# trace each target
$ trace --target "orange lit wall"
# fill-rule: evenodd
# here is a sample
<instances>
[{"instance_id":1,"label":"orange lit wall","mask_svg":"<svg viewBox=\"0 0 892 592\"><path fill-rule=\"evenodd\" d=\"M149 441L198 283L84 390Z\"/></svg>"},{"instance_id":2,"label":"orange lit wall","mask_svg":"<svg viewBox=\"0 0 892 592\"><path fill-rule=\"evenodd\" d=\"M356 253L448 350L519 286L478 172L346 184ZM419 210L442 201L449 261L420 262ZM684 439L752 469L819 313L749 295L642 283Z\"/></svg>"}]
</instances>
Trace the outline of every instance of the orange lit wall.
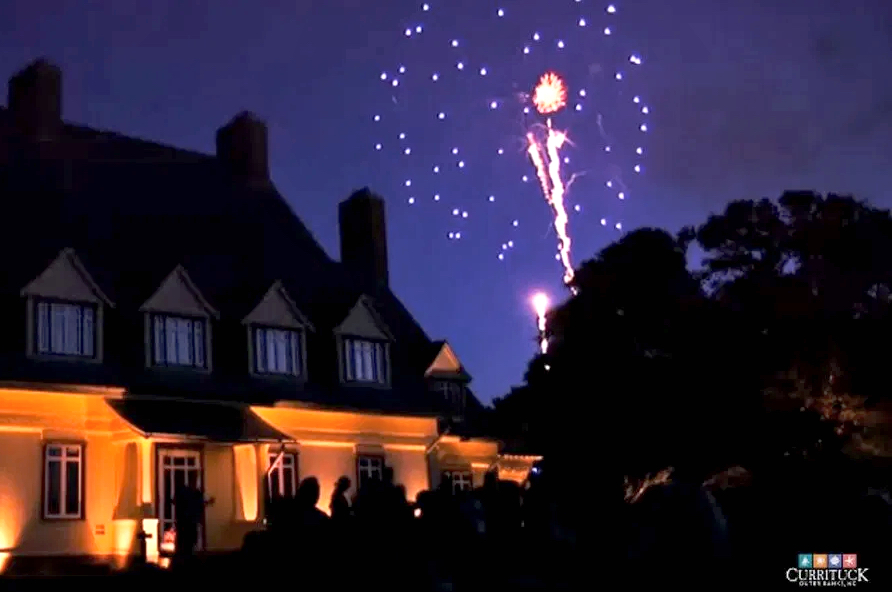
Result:
<instances>
[{"instance_id":1,"label":"orange lit wall","mask_svg":"<svg viewBox=\"0 0 892 592\"><path fill-rule=\"evenodd\" d=\"M108 391L92 392L49 392L0 388L0 521L0 568L5 567L10 555L90 555L111 557L128 553L136 520L127 514L127 506L133 507L123 483L126 479L124 439L133 435L104 402L103 397L115 394ZM67 441L82 443L85 447L84 472L84 520L42 521L43 448L46 442Z\"/></svg>"},{"instance_id":2,"label":"orange lit wall","mask_svg":"<svg viewBox=\"0 0 892 592\"><path fill-rule=\"evenodd\" d=\"M479 439L469 440L463 440L453 436L443 436L432 452L436 470L434 476L434 480L439 483L442 472L447 471L472 471L474 487L482 485L484 474L490 469L494 467L498 459L498 442Z\"/></svg>"},{"instance_id":3,"label":"orange lit wall","mask_svg":"<svg viewBox=\"0 0 892 592\"><path fill-rule=\"evenodd\" d=\"M356 455L361 454L381 455L394 470L395 480L405 486L410 500L414 500L418 492L428 488L428 468L425 451L437 437L436 419L413 417L380 415L310 409L291 406L278 406L273 408L259 407L252 408L261 418L297 441L296 449L299 453L299 471L301 478L316 476L322 489L318 508L327 512L333 486L340 476L347 475L356 486Z\"/></svg>"},{"instance_id":4,"label":"orange lit wall","mask_svg":"<svg viewBox=\"0 0 892 592\"><path fill-rule=\"evenodd\" d=\"M500 479L514 481L518 483L523 483L529 476L531 470L535 462L541 460L542 456L522 455L500 455L497 464L498 473Z\"/></svg>"},{"instance_id":5,"label":"orange lit wall","mask_svg":"<svg viewBox=\"0 0 892 592\"><path fill-rule=\"evenodd\" d=\"M123 396L120 390L71 388L59 390L31 390L0 388L0 572L13 556L47 556L66 555L103 557L122 565L138 551L136 534L144 527L153 538L148 543L149 562L160 561L157 552L156 480L158 444L185 444L182 438L145 438L117 416L104 399ZM332 490L337 479L344 474L356 483L356 459L359 454L381 455L394 471L395 480L405 486L410 501L430 486L429 477L447 469L472 470L479 485L486 470L501 462L495 442L461 440L451 437L438 438L436 418L390 416L277 406L272 408L252 407L253 412L295 441L286 443L289 451L297 453L299 477L316 476L322 489L318 507L327 513ZM268 443L220 444L206 442L201 445L205 496L215 500L206 513L206 540L208 551L238 550L246 533L263 527L263 482L271 454L279 451L281 445ZM52 441L74 441L85 445L85 519L49 522L42 519L43 446ZM514 458L509 464L516 475L521 476L532 461Z\"/></svg>"},{"instance_id":6,"label":"orange lit wall","mask_svg":"<svg viewBox=\"0 0 892 592\"><path fill-rule=\"evenodd\" d=\"M435 470L432 477L437 485L443 471L471 471L475 487L482 485L485 474L489 471L497 471L499 478L520 483L526 480L534 463L542 458L537 456L503 455L499 454L497 441L482 439L463 439L448 435L441 438L432 451Z\"/></svg>"}]
</instances>

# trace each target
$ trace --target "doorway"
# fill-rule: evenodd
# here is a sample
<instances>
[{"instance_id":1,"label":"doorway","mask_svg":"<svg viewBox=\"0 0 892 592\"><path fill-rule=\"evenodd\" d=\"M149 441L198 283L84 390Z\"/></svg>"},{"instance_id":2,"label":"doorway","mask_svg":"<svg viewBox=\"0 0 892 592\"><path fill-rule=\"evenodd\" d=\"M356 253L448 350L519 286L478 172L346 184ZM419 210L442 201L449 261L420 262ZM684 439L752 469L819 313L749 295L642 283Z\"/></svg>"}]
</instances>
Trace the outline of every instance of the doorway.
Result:
<instances>
[{"instance_id":1,"label":"doorway","mask_svg":"<svg viewBox=\"0 0 892 592\"><path fill-rule=\"evenodd\" d=\"M194 487L203 493L201 462L201 452L197 450L169 448L160 448L158 455L158 466L157 481L158 487L159 551L166 553L173 553L176 543L176 533L175 526L176 516L175 493L179 487L184 486ZM204 524L200 524L199 528L197 550L201 550L204 538Z\"/></svg>"}]
</instances>

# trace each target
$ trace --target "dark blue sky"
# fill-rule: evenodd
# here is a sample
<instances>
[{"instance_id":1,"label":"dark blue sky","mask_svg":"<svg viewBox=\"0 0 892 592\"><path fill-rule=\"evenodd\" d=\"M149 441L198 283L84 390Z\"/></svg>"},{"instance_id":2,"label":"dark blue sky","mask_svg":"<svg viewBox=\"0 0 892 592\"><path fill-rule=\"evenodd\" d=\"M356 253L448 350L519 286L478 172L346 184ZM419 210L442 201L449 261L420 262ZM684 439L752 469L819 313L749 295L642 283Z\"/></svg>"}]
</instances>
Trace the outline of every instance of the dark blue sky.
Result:
<instances>
[{"instance_id":1,"label":"dark blue sky","mask_svg":"<svg viewBox=\"0 0 892 592\"><path fill-rule=\"evenodd\" d=\"M337 257L337 203L356 188L369 184L388 200L392 285L432 336L449 340L473 376L475 391L487 401L519 382L535 347L535 329L527 298L538 288L563 297L550 214L521 151L524 127L518 93L529 90L543 70L551 67L567 78L571 94L588 91L578 113L574 102L554 120L573 140L567 172L586 172L570 192L571 230L577 263L620 235L612 224L676 227L697 222L732 198L774 196L787 187L849 192L883 206L892 205L887 191L892 169L892 10L881 0L727 0L617 0L615 14L607 14L608 2L561 0L485 0L431 1L427 13L414 0L379 3L333 0L325 2L217 0L0 2L0 75L6 78L35 57L46 55L64 70L64 115L68 120L211 153L215 130L243 108L257 112L270 126L272 175L278 187L328 251ZM379 79L382 71L401 78L397 88ZM616 198L620 181L627 184L623 202ZM633 53L642 58L640 67L627 61ZM448 232L461 232L462 240L448 240ZM503 262L496 257L510 239Z\"/></svg>"}]
</instances>

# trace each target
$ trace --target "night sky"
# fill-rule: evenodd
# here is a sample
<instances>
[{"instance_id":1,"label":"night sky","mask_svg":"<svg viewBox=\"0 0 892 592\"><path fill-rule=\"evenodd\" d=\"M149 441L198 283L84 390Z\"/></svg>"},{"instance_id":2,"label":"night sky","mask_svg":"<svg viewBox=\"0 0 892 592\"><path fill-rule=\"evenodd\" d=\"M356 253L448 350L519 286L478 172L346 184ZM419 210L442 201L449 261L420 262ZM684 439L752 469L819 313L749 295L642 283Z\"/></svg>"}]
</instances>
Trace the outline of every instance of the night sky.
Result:
<instances>
[{"instance_id":1,"label":"night sky","mask_svg":"<svg viewBox=\"0 0 892 592\"><path fill-rule=\"evenodd\" d=\"M574 261L578 263L629 229L644 225L674 228L700 221L731 199L777 195L787 187L851 193L888 208L892 163L892 8L880 0L642 0L610 3L567 0L472 0L416 2L280 1L191 0L0 2L0 74L5 79L36 57L47 56L64 71L64 115L68 120L186 148L213 153L215 129L246 108L269 122L272 175L277 186L330 254L338 256L337 202L366 184L387 198L392 286L432 337L448 339L473 377L475 391L486 402L519 382L537 344L529 297L538 288L564 298L551 213L523 151L524 132L545 118L523 112L525 96L547 69L562 75L569 86L569 103L552 121L574 144L563 149L565 176L581 172L567 196Z\"/></svg>"}]
</instances>

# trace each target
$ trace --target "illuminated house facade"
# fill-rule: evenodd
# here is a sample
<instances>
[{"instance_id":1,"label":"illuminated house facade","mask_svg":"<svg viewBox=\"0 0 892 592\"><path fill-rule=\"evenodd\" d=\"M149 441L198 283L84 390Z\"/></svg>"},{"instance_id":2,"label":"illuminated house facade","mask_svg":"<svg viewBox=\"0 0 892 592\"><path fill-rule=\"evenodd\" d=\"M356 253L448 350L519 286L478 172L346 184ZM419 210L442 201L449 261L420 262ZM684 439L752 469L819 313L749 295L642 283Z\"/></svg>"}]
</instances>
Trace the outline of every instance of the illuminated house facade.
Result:
<instances>
[{"instance_id":1,"label":"illuminated house facade","mask_svg":"<svg viewBox=\"0 0 892 592\"><path fill-rule=\"evenodd\" d=\"M459 486L479 485L486 471L496 470L502 478L523 480L534 458L500 455L496 441L463 436L482 408L467 387L470 379L449 344L430 340L389 288L383 202L365 189L340 204L341 262L331 260L278 193L269 178L266 126L248 113L241 114L217 132L215 155L195 153L66 123L61 119L61 72L40 60L10 79L8 107L0 109L0 193L4 206L4 269L0 277L0 563L0 568L78 558L123 564L139 552L139 534L145 531L148 560L157 562L167 550L174 518L173 491L178 483L196 484L210 501L199 545L209 553L238 550L246 533L262 528L267 496L292 495L300 478L315 475L322 486L322 510L338 477L348 475L355 484L379 477L389 465L411 499L452 471Z\"/></svg>"}]
</instances>

